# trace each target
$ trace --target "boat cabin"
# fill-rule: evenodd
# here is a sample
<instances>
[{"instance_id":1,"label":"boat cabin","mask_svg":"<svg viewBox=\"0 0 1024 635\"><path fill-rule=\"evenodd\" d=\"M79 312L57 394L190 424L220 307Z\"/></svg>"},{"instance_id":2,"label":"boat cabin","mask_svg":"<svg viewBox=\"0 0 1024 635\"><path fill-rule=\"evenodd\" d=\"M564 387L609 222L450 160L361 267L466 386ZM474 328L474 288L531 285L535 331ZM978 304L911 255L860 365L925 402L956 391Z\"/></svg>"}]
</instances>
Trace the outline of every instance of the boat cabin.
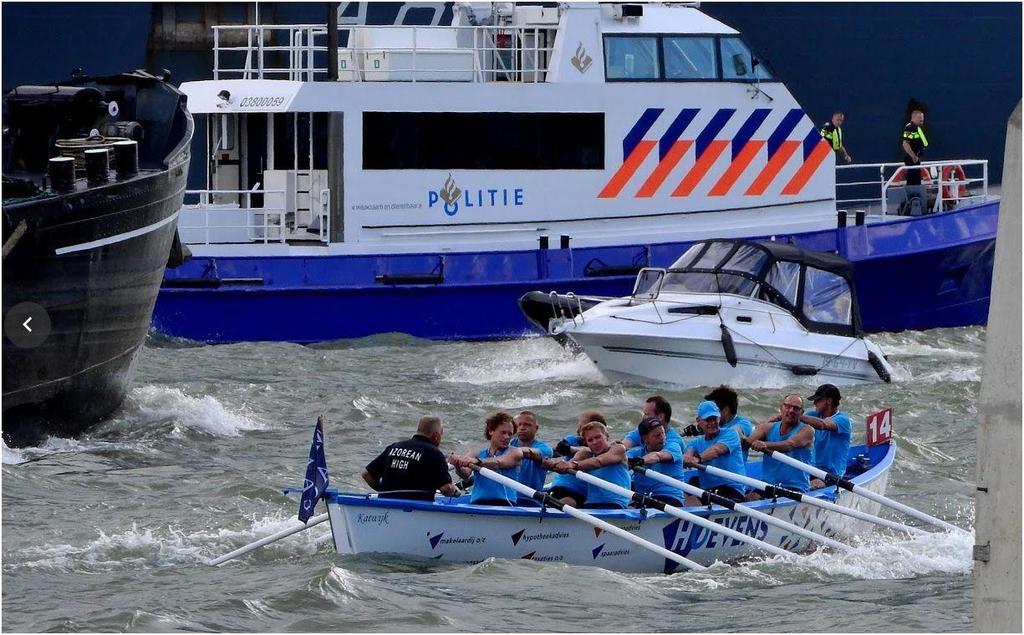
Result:
<instances>
[{"instance_id":1,"label":"boat cabin","mask_svg":"<svg viewBox=\"0 0 1024 635\"><path fill-rule=\"evenodd\" d=\"M694 244L667 269L644 269L637 277L633 294L634 300L651 301L666 293L688 293L732 294L768 302L788 311L810 332L858 337L863 335L851 263L838 255L801 249L792 245L773 242L755 242L728 240L711 240Z\"/></svg>"}]
</instances>

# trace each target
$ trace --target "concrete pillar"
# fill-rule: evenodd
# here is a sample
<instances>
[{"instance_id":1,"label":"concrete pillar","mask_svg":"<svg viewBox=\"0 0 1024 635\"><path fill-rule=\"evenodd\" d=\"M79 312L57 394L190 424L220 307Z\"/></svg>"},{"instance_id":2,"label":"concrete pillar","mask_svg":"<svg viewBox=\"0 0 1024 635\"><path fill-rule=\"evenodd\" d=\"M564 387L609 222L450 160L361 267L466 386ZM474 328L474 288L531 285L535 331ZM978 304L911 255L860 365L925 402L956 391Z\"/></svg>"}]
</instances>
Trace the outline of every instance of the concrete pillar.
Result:
<instances>
[{"instance_id":1,"label":"concrete pillar","mask_svg":"<svg viewBox=\"0 0 1024 635\"><path fill-rule=\"evenodd\" d=\"M1021 451L1022 445L1021 340L1022 324L1021 301L1021 106L1019 102L1008 122L995 260L978 417L977 438L977 481L974 562L974 629L981 632L1022 632L1021 576Z\"/></svg>"}]
</instances>

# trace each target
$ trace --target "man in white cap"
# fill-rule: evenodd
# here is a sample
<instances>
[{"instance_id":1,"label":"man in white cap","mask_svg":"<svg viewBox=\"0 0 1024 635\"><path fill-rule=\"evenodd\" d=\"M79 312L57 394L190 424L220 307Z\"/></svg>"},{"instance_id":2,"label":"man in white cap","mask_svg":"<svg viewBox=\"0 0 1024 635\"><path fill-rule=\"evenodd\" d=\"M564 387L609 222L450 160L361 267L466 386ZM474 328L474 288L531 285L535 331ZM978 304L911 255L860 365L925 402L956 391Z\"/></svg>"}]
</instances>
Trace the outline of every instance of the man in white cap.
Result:
<instances>
[{"instance_id":1,"label":"man in white cap","mask_svg":"<svg viewBox=\"0 0 1024 635\"><path fill-rule=\"evenodd\" d=\"M721 428L720 423L721 413L714 401L703 401L698 405L696 416L697 424L704 430L704 435L690 442L684 455L684 465L691 467L701 464L712 466L741 475L746 475L740 438L734 428ZM736 482L701 470L699 478L699 486L703 489L737 501L744 501L746 487ZM700 505L700 500L693 496L687 496L686 505Z\"/></svg>"}]
</instances>

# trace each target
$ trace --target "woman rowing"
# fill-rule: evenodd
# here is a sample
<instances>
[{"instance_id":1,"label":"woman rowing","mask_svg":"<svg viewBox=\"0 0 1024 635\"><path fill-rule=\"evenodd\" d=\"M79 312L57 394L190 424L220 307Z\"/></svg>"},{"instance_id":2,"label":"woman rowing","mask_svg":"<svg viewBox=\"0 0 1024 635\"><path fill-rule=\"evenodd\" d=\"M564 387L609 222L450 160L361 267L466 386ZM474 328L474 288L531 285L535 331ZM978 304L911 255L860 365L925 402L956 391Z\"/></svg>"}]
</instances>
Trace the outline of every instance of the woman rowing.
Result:
<instances>
[{"instance_id":1,"label":"woman rowing","mask_svg":"<svg viewBox=\"0 0 1024 635\"><path fill-rule=\"evenodd\" d=\"M592 421L582 426L580 433L587 447L576 453L571 461L547 459L544 465L550 469L563 474L575 471L589 472L594 476L629 490L631 484L630 472L626 462L626 451L622 444L611 443L607 429L603 423ZM599 509L619 509L626 508L630 499L588 483L584 508Z\"/></svg>"},{"instance_id":2,"label":"woman rowing","mask_svg":"<svg viewBox=\"0 0 1024 635\"><path fill-rule=\"evenodd\" d=\"M518 477L520 464L524 455L520 448L510 446L510 442L514 435L514 421L512 416L505 412L496 412L485 419L484 435L490 444L475 455L458 456L453 453L448 459L463 479L472 474L471 466L485 467L514 480ZM516 502L516 492L488 478L477 478L473 487L470 503L482 505L514 506Z\"/></svg>"}]
</instances>

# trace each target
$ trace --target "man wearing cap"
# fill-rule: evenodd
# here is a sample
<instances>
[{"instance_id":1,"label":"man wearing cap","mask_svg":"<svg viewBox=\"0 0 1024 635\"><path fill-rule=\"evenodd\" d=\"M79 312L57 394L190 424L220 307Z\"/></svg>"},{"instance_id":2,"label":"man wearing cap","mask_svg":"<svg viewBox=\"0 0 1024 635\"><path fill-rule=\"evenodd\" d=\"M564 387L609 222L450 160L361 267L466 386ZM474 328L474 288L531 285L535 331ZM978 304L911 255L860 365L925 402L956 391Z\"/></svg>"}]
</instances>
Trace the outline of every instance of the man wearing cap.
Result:
<instances>
[{"instance_id":1,"label":"man wearing cap","mask_svg":"<svg viewBox=\"0 0 1024 635\"><path fill-rule=\"evenodd\" d=\"M814 405L814 410L804 413L799 420L815 429L814 454L813 465L821 470L841 476L845 474L851 440L851 423L848 413L837 410L842 396L839 390L834 384L824 384L819 386L813 395L808 398ZM826 486L825 482L815 478L810 481L811 490Z\"/></svg>"},{"instance_id":2,"label":"man wearing cap","mask_svg":"<svg viewBox=\"0 0 1024 635\"><path fill-rule=\"evenodd\" d=\"M704 399L715 402L721 412L720 425L725 428L734 428L739 435L743 449L743 458L745 464L748 459L749 443L747 439L753 432L755 428L754 424L746 418L738 414L738 396L736 392L726 385L720 385L704 397Z\"/></svg>"},{"instance_id":3,"label":"man wearing cap","mask_svg":"<svg viewBox=\"0 0 1024 635\"><path fill-rule=\"evenodd\" d=\"M733 428L722 428L720 424L721 413L717 405L712 401L702 401L697 408L696 419L705 434L690 442L684 455L684 464L688 467L693 467L699 464L709 465L741 475L746 475L739 435ZM729 479L701 471L699 477L699 486L703 489L737 501L744 501L745 486ZM700 500L693 496L686 496L686 505L700 505Z\"/></svg>"},{"instance_id":4,"label":"man wearing cap","mask_svg":"<svg viewBox=\"0 0 1024 635\"><path fill-rule=\"evenodd\" d=\"M653 417L644 417L639 424L637 430L641 444L628 450L626 455L629 466L642 465L651 471L655 471L678 480L683 480L683 450L677 442L667 442L664 424L660 419ZM681 489L663 483L640 473L633 473L633 490L670 505L681 506L683 497Z\"/></svg>"}]
</instances>

